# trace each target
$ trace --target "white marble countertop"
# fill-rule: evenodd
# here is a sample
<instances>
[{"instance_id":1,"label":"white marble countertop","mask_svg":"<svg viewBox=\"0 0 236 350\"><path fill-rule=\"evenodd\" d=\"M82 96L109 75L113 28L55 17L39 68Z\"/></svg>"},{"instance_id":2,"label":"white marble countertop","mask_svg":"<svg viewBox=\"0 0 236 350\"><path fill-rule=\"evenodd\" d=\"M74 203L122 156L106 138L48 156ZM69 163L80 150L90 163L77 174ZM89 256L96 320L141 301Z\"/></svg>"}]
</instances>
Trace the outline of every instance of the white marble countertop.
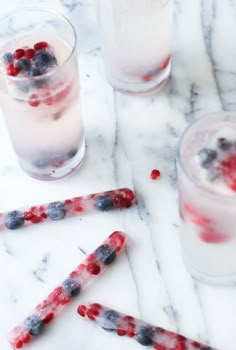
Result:
<instances>
[{"instance_id":1,"label":"white marble countertop","mask_svg":"<svg viewBox=\"0 0 236 350\"><path fill-rule=\"evenodd\" d=\"M188 123L203 114L221 109L236 109L236 46L234 37L236 28L236 0L175 0L173 63L171 80L158 95L144 98L132 98L114 92L105 80L96 26L94 0L16 0L8 1L0 0L1 14L24 4L48 5L65 13L75 25L79 36L81 81L83 93L83 113L87 145L87 156L84 166L72 177L54 182L41 182L27 177L19 168L7 135L3 120L0 121L0 211L25 205L43 202L125 186L133 187L138 195L138 206L125 211L76 218L35 226L11 233L7 232L1 233L0 242L0 349L10 350L6 340L7 332L27 315L84 257L79 248L87 252L92 251L112 230L122 230L129 234L130 242L127 252L103 277L91 285L79 299L65 309L40 339L28 346L28 350L63 350L142 349L140 345L131 340L106 333L88 322L77 318L75 310L79 303L85 301L96 301L141 318L215 347L220 350L236 350L236 289L211 287L194 281L183 266L178 238L178 219L175 165L175 150L180 135ZM153 182L148 178L152 168L159 168L162 173L161 181Z\"/></svg>"}]
</instances>

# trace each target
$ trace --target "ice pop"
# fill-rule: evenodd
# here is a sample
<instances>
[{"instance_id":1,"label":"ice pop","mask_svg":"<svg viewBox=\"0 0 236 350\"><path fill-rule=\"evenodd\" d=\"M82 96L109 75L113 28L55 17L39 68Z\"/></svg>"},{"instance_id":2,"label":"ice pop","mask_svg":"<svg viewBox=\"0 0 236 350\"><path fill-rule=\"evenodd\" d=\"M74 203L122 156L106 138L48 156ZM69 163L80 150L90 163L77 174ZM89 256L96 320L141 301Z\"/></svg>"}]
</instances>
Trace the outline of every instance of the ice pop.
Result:
<instances>
[{"instance_id":1,"label":"ice pop","mask_svg":"<svg viewBox=\"0 0 236 350\"><path fill-rule=\"evenodd\" d=\"M77 297L87 284L115 261L117 256L118 256L124 251L126 240L126 235L120 231L115 231L106 239L104 243L99 246L94 252L87 256L85 260L73 271L70 274L62 283L62 284L56 287L47 298L43 300L25 320L11 331L8 338L13 349L20 349L32 339L40 335L44 330L45 326L53 320L58 312L75 297Z\"/></svg>"},{"instance_id":2,"label":"ice pop","mask_svg":"<svg viewBox=\"0 0 236 350\"><path fill-rule=\"evenodd\" d=\"M200 342L188 339L182 335L171 332L159 327L154 326L131 316L125 315L117 311L101 305L97 303L86 305L80 305L77 310L78 314L83 317L86 317L95 322L105 330L111 332L116 332L117 335L122 336L127 336L136 340L140 344L144 346L150 346L157 350L216 350L211 347L201 344Z\"/></svg>"},{"instance_id":3,"label":"ice pop","mask_svg":"<svg viewBox=\"0 0 236 350\"><path fill-rule=\"evenodd\" d=\"M77 197L73 198L49 203L41 205L25 207L25 208L13 210L5 213L0 213L0 230L7 229L12 230L18 229L26 225L42 223L43 222L52 220L58 220L94 211L101 211L106 212L115 209L130 208L135 202L135 195L132 190L125 188L114 190Z\"/></svg>"}]
</instances>

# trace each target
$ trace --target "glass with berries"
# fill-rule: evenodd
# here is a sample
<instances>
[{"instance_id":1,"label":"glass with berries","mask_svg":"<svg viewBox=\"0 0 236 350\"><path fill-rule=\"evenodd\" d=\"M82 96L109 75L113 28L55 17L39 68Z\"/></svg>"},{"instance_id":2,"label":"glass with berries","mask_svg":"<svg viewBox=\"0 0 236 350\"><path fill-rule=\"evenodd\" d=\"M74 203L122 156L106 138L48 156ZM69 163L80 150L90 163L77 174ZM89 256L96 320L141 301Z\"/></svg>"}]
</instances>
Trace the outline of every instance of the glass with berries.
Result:
<instances>
[{"instance_id":1,"label":"glass with berries","mask_svg":"<svg viewBox=\"0 0 236 350\"><path fill-rule=\"evenodd\" d=\"M42 180L52 180L60 178L72 173L79 168L84 157L85 149L81 112L80 89L77 58L77 41L74 27L61 15L50 11L35 9L24 9L13 12L0 20L0 104L9 132L12 143L22 169L32 177Z\"/></svg>"},{"instance_id":2,"label":"glass with berries","mask_svg":"<svg viewBox=\"0 0 236 350\"><path fill-rule=\"evenodd\" d=\"M179 192L180 214L182 222L182 228L180 234L184 259L187 267L194 277L209 283L220 284L230 284L236 282L236 113L220 112L202 118L191 125L183 135L178 152L178 176Z\"/></svg>"},{"instance_id":3,"label":"glass with berries","mask_svg":"<svg viewBox=\"0 0 236 350\"><path fill-rule=\"evenodd\" d=\"M113 87L121 92L130 93L146 93L154 91L163 85L167 80L170 74L171 62L171 36L173 0L97 0L97 15L100 32L101 42L107 76L108 80Z\"/></svg>"}]
</instances>

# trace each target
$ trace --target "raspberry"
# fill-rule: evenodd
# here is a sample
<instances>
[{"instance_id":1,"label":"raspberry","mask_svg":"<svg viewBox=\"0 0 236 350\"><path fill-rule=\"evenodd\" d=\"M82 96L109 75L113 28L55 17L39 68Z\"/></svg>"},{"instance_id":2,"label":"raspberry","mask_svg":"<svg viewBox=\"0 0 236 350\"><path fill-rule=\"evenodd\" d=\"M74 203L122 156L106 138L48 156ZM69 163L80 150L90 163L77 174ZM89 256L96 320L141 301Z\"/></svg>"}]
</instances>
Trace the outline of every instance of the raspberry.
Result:
<instances>
[{"instance_id":1,"label":"raspberry","mask_svg":"<svg viewBox=\"0 0 236 350\"><path fill-rule=\"evenodd\" d=\"M152 180L155 180L159 178L161 173L160 172L159 170L155 169L154 168L151 172L150 177Z\"/></svg>"}]
</instances>

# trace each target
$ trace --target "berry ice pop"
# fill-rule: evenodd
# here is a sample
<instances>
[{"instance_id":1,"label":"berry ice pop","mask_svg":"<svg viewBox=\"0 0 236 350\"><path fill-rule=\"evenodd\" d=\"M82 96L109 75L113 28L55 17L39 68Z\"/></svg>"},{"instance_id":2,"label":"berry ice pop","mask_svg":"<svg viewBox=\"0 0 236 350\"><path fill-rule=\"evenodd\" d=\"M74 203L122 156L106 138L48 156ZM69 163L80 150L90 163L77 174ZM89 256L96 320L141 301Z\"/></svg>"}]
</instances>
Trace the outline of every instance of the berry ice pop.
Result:
<instances>
[{"instance_id":1,"label":"berry ice pop","mask_svg":"<svg viewBox=\"0 0 236 350\"><path fill-rule=\"evenodd\" d=\"M41 205L27 207L3 213L0 213L0 229L2 230L6 229L13 230L18 229L26 225L33 224L37 224L45 221L58 220L94 211L103 211L105 212L113 209L130 208L135 202L135 196L132 190L127 188L119 189L77 197L60 201L53 202Z\"/></svg>"},{"instance_id":2,"label":"berry ice pop","mask_svg":"<svg viewBox=\"0 0 236 350\"><path fill-rule=\"evenodd\" d=\"M105 330L110 332L114 331L120 336L127 336L136 340L140 344L144 346L151 346L157 350L197 350L195 349L204 350L214 350L213 348L193 340L188 339L183 336L149 324L133 317L125 315L119 312L96 303L87 305L80 305L77 310L78 314L83 317L86 317L95 322Z\"/></svg>"},{"instance_id":3,"label":"berry ice pop","mask_svg":"<svg viewBox=\"0 0 236 350\"><path fill-rule=\"evenodd\" d=\"M77 297L86 286L94 277L98 275L116 260L116 257L120 255L124 250L126 241L126 235L118 231L115 231L92 253L73 271L70 274L66 279L49 294L47 298L43 300L25 320L11 331L8 338L13 349L19 349L43 332L46 325L52 321L60 310L75 297Z\"/></svg>"}]
</instances>

